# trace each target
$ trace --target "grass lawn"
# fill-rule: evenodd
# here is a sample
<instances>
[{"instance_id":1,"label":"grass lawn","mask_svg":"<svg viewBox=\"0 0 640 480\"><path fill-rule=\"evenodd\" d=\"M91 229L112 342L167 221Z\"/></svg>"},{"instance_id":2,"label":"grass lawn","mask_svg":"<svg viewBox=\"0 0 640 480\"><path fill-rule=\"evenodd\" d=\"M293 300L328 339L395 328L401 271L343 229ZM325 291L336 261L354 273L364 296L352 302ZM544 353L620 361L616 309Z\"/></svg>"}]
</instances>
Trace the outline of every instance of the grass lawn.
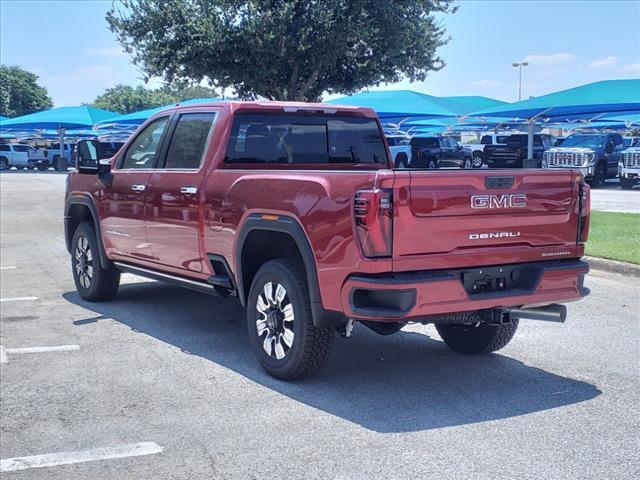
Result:
<instances>
[{"instance_id":1,"label":"grass lawn","mask_svg":"<svg viewBox=\"0 0 640 480\"><path fill-rule=\"evenodd\" d=\"M640 264L640 214L624 213L616 213L592 211L589 236L586 251L587 255L632 263Z\"/></svg>"}]
</instances>

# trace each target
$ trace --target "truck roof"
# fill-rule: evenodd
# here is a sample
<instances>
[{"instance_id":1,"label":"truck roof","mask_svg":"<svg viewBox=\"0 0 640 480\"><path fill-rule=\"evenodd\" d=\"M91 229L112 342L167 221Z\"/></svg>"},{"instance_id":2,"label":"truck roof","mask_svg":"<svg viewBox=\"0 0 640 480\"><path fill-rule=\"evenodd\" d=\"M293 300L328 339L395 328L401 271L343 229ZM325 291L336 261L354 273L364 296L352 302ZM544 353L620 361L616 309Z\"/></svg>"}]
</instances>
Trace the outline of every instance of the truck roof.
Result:
<instances>
[{"instance_id":1,"label":"truck roof","mask_svg":"<svg viewBox=\"0 0 640 480\"><path fill-rule=\"evenodd\" d=\"M219 107L227 110L231 112L250 111L268 111L293 113L301 111L331 114L340 113L344 113L361 116L369 118L378 118L375 112L372 108L344 105L339 105L323 103L292 102L284 101L268 101L224 101L182 105L178 104L174 107L166 109L154 115L156 117L169 112L180 111L195 110L208 107Z\"/></svg>"}]
</instances>

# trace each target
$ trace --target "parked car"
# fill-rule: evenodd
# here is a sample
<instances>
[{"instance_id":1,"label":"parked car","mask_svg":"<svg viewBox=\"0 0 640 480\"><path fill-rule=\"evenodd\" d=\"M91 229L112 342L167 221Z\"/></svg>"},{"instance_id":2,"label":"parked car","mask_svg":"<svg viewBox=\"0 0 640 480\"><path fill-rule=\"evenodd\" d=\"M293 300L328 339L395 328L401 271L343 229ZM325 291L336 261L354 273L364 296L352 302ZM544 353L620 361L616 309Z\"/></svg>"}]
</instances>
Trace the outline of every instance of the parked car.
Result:
<instances>
[{"instance_id":1,"label":"parked car","mask_svg":"<svg viewBox=\"0 0 640 480\"><path fill-rule=\"evenodd\" d=\"M550 149L544 155L543 167L550 168L566 168L579 169L583 174L590 185L596 188L602 186L607 178L615 178L618 174L618 164L621 158L621 154L624 149L624 143L622 137L619 133L600 133L592 134L578 133L567 137L561 146Z\"/></svg>"},{"instance_id":2,"label":"parked car","mask_svg":"<svg viewBox=\"0 0 640 480\"><path fill-rule=\"evenodd\" d=\"M523 168L528 155L528 134L513 134L503 138L505 144L487 145L484 150L484 160L486 165L490 168ZM554 140L550 135L542 134L534 134L533 141L533 157L535 164L530 167L541 167L543 158L544 151L552 147Z\"/></svg>"},{"instance_id":3,"label":"parked car","mask_svg":"<svg viewBox=\"0 0 640 480\"><path fill-rule=\"evenodd\" d=\"M45 156L47 160L49 166L53 167L56 170L66 170L59 161L60 157L60 143L53 143L49 148L45 150ZM63 157L66 161L66 166L71 166L73 162L73 157L74 143L63 142L63 148L62 153Z\"/></svg>"},{"instance_id":4,"label":"parked car","mask_svg":"<svg viewBox=\"0 0 640 480\"><path fill-rule=\"evenodd\" d=\"M208 293L237 298L246 309L248 339L259 363L273 377L294 379L314 374L326 360L336 330L348 338L356 321L382 335L394 334L409 322L434 323L445 343L458 353L477 354L499 350L513 338L520 319L564 321L567 309L557 303L578 300L589 292L582 284L589 265L582 261L589 222L588 186L573 171L514 172L508 176L487 170L410 171L393 169L377 117L372 109L285 102L224 102L170 108L151 117L110 161L100 161L100 144L77 146L84 160L67 179L64 228L73 277L80 296L89 301L106 301L117 293L121 272L129 272Z\"/></svg>"},{"instance_id":5,"label":"parked car","mask_svg":"<svg viewBox=\"0 0 640 480\"><path fill-rule=\"evenodd\" d=\"M408 168L411 163L411 148L410 143L411 137L407 135L394 132L395 133L385 133L385 135L394 166L397 168Z\"/></svg>"},{"instance_id":6,"label":"parked car","mask_svg":"<svg viewBox=\"0 0 640 480\"><path fill-rule=\"evenodd\" d=\"M627 148L621 152L618 168L618 174L622 189L632 189L634 185L638 184L640 181L640 142L638 142L637 146Z\"/></svg>"},{"instance_id":7,"label":"parked car","mask_svg":"<svg viewBox=\"0 0 640 480\"><path fill-rule=\"evenodd\" d=\"M510 135L494 134L486 134L481 136L480 143L464 143L463 147L468 149L472 151L473 158L478 158L484 160L484 149L486 145L506 144L506 138Z\"/></svg>"},{"instance_id":8,"label":"parked car","mask_svg":"<svg viewBox=\"0 0 640 480\"><path fill-rule=\"evenodd\" d=\"M29 159L28 148L26 145L14 144L0 144L0 170L6 170L15 167L18 169L23 169L29 167Z\"/></svg>"},{"instance_id":9,"label":"parked car","mask_svg":"<svg viewBox=\"0 0 640 480\"><path fill-rule=\"evenodd\" d=\"M473 168L480 168L482 164L481 160L477 159L474 161L473 154L470 150L466 149L453 138L444 136L417 136L412 138L410 142L412 159L411 168L448 168L455 167L468 169Z\"/></svg>"},{"instance_id":10,"label":"parked car","mask_svg":"<svg viewBox=\"0 0 640 480\"><path fill-rule=\"evenodd\" d=\"M640 146L640 137L636 136L634 137L623 137L624 144L626 148Z\"/></svg>"},{"instance_id":11,"label":"parked car","mask_svg":"<svg viewBox=\"0 0 640 480\"><path fill-rule=\"evenodd\" d=\"M49 164L46 158L44 150L34 147L30 145L26 145L28 153L28 168L33 169L37 168L38 170L43 171L49 168Z\"/></svg>"}]
</instances>

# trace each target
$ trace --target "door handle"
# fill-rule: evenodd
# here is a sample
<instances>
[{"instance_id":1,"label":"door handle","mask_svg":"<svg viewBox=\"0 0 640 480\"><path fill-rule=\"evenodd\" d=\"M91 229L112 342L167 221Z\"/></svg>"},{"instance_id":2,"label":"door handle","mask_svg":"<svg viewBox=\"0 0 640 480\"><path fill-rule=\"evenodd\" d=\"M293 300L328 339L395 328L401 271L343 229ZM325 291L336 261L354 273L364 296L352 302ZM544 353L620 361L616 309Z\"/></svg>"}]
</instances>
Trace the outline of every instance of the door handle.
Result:
<instances>
[{"instance_id":1,"label":"door handle","mask_svg":"<svg viewBox=\"0 0 640 480\"><path fill-rule=\"evenodd\" d=\"M180 190L181 193L187 195L194 195L196 194L198 189L196 187L188 186L184 186L186 187L182 187Z\"/></svg>"},{"instance_id":2,"label":"door handle","mask_svg":"<svg viewBox=\"0 0 640 480\"><path fill-rule=\"evenodd\" d=\"M135 184L131 186L131 190L138 192L141 192L145 190L146 188L146 186L142 184Z\"/></svg>"}]
</instances>

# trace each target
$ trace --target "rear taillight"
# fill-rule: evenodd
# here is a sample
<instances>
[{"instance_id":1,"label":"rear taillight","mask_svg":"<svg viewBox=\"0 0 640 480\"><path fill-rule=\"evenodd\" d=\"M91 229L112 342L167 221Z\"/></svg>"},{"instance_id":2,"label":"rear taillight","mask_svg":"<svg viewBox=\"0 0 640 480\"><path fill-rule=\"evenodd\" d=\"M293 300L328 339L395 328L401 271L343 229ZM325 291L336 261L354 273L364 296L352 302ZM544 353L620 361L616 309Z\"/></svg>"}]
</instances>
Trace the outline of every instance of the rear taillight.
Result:
<instances>
[{"instance_id":1,"label":"rear taillight","mask_svg":"<svg viewBox=\"0 0 640 480\"><path fill-rule=\"evenodd\" d=\"M391 256L392 252L393 220L392 189L371 189L369 190L359 190L356 194L354 206L354 212L357 234L364 255L370 258Z\"/></svg>"},{"instance_id":2,"label":"rear taillight","mask_svg":"<svg viewBox=\"0 0 640 480\"><path fill-rule=\"evenodd\" d=\"M590 211L590 186L584 182L579 183L579 211L580 219L578 237L578 243L584 243L588 240Z\"/></svg>"}]
</instances>

